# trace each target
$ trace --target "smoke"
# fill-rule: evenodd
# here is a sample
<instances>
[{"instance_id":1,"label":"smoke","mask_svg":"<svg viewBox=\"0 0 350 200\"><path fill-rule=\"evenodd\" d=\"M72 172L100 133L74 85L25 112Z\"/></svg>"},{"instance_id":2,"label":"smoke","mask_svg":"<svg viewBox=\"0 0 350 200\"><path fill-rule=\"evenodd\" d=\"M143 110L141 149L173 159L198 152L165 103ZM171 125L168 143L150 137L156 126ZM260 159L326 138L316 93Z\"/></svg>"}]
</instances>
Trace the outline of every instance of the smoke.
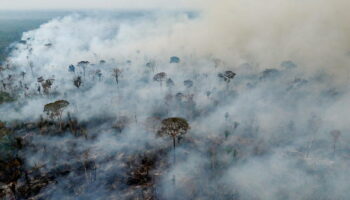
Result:
<instances>
[{"instance_id":1,"label":"smoke","mask_svg":"<svg viewBox=\"0 0 350 200\"><path fill-rule=\"evenodd\" d=\"M186 9L190 8L193 3L188 1L180 0L172 2L171 3L159 0L146 0L141 2L136 0L117 0L119 1L111 0L102 0L98 1L92 0L78 0L73 2L66 0L59 1L57 0L30 0L32 1L18 0L13 1L9 0L2 0L2 6L0 10L43 10L47 9L56 10L61 9L70 10L75 9L79 10L86 9L94 9L92 10L101 9L127 9L131 10L152 9Z\"/></svg>"},{"instance_id":2,"label":"smoke","mask_svg":"<svg viewBox=\"0 0 350 200\"><path fill-rule=\"evenodd\" d=\"M143 193L151 192L132 185L133 180L125 181L130 166L138 166L145 157L156 160L155 166L150 173L156 190L152 192L162 199L346 199L350 194L346 187L350 180L347 171L350 139L347 119L350 97L348 79L349 26L346 21L348 2L341 0L328 1L324 0L316 1L241 0L229 1L224 0L217 2L194 2L191 6L194 11L127 12L117 15L82 13L54 19L36 29L23 34L22 42L17 44L7 61L9 68L1 74L6 87L2 88L16 97L17 102L0 105L0 120L9 122L20 121L35 121L47 116L43 112L44 105L59 99L64 99L71 103L63 115L68 113L84 125L87 131L86 139L74 137L67 133L63 135L46 135L34 134L30 140L32 145L22 152L26 166L33 167L44 163L49 170L68 163L82 173L70 174L44 190L50 199L62 199L76 195L81 199L125 199L133 197L130 191ZM172 161L173 154L171 138L158 138L155 133L161 120L168 117L182 117L188 120L191 129L176 145L176 162ZM40 77L54 80L48 92L43 92L43 85L36 80ZM217 75L230 69L238 75L231 81ZM153 77L160 72L166 72L166 79L156 82ZM336 141L329 132L337 129L342 133ZM83 85L76 87L73 81L80 76ZM180 60L171 63L173 55ZM116 80L115 69L121 70ZM167 83L170 77L175 86ZM89 64L77 64L87 60ZM132 160L137 155L143 158ZM70 70L70 65L74 65L74 70ZM90 165L92 159L96 164Z\"/></svg>"},{"instance_id":3,"label":"smoke","mask_svg":"<svg viewBox=\"0 0 350 200\"><path fill-rule=\"evenodd\" d=\"M339 76L347 70L348 62L349 43L347 35L349 34L349 26L345 19L349 18L347 9L349 2L343 0L329 1L324 0L318 1L298 1L290 0L284 1L270 0L262 2L253 0L245 1L236 0L234 1L206 2L201 5L205 12L203 20L191 29L189 38L183 44L189 43L196 47L198 51L203 53L212 54L226 60L230 63L234 63L253 60L264 65L276 65L282 60L286 60L291 59L312 69L322 68L326 68ZM185 31L179 31L181 34Z\"/></svg>"}]
</instances>

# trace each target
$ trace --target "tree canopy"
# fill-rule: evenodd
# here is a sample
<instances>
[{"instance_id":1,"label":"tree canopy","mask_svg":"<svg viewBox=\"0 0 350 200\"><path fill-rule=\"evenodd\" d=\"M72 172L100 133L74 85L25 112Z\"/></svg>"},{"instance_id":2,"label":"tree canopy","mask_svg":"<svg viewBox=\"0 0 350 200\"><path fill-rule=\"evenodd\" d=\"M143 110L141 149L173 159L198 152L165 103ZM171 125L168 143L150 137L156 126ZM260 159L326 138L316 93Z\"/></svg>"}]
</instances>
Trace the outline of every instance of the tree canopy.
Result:
<instances>
[{"instance_id":1,"label":"tree canopy","mask_svg":"<svg viewBox=\"0 0 350 200\"><path fill-rule=\"evenodd\" d=\"M53 119L53 118L58 117L60 118L64 109L69 105L69 102L65 100L59 100L52 103L46 104L44 107L44 112Z\"/></svg>"},{"instance_id":2,"label":"tree canopy","mask_svg":"<svg viewBox=\"0 0 350 200\"><path fill-rule=\"evenodd\" d=\"M172 137L175 137L186 134L190 127L186 119L181 118L177 117L172 117L174 118L169 118L162 120L160 130L158 131L159 135L168 135Z\"/></svg>"},{"instance_id":3,"label":"tree canopy","mask_svg":"<svg viewBox=\"0 0 350 200\"><path fill-rule=\"evenodd\" d=\"M217 75L225 81L225 82L229 83L236 75L237 74L232 71L225 71L224 73L220 73Z\"/></svg>"}]
</instances>

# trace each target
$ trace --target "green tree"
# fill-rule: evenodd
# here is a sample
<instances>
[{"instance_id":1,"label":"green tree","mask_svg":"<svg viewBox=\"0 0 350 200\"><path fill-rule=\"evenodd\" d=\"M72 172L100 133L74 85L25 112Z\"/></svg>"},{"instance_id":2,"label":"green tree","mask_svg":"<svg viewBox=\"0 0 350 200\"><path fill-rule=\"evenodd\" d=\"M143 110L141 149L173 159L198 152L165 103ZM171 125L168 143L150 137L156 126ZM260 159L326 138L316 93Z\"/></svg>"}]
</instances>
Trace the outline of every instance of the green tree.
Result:
<instances>
[{"instance_id":1,"label":"green tree","mask_svg":"<svg viewBox=\"0 0 350 200\"><path fill-rule=\"evenodd\" d=\"M62 118L62 113L65 108L69 105L69 102L65 100L59 100L52 103L46 104L44 107L44 111L51 119L58 118L60 121Z\"/></svg>"},{"instance_id":2,"label":"green tree","mask_svg":"<svg viewBox=\"0 0 350 200\"><path fill-rule=\"evenodd\" d=\"M6 92L0 91L0 104L8 102L11 102L15 100L10 94Z\"/></svg>"}]
</instances>

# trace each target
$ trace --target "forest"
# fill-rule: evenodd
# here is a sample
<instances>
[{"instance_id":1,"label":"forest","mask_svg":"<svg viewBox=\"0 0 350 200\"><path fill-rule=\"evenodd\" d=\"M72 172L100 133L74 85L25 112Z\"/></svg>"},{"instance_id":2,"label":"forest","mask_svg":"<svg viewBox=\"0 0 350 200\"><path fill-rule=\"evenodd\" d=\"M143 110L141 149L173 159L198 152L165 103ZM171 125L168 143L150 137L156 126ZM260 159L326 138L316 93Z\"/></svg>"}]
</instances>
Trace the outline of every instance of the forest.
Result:
<instances>
[{"instance_id":1,"label":"forest","mask_svg":"<svg viewBox=\"0 0 350 200\"><path fill-rule=\"evenodd\" d=\"M200 14L185 12L160 13L150 12L139 14L132 13L112 16L95 14L91 15L76 13L54 18L38 26L36 21L27 22L8 37L3 46L9 46L0 66L0 199L23 199L37 200L46 199L97 199L182 200L187 199L210 200L293 200L297 199L320 200L346 200L350 194L349 189L350 140L347 118L350 97L347 68L348 54L342 52L346 43L339 41L334 49L323 47L334 47L334 37L338 38L341 32L329 31L326 38L318 34L299 35L302 28L315 33L329 25L327 21L321 21L315 31L308 26L285 27L266 33L270 25L262 26L256 24L265 17L276 25L281 21L267 11L262 14L252 14L244 24L240 21L232 21L218 30L218 23L207 19ZM298 24L302 18L287 19L290 24ZM306 51L312 43L318 51ZM6 22L7 31L11 30L12 22ZM225 32L233 23L235 27Z\"/></svg>"}]
</instances>

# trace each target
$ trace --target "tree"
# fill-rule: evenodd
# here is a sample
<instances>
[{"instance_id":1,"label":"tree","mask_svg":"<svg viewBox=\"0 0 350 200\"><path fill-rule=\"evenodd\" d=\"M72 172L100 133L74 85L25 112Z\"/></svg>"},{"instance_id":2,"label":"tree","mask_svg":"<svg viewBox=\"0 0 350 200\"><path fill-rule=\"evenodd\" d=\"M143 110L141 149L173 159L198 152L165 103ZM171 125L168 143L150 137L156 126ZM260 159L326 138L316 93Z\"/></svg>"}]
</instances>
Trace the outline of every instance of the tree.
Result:
<instances>
[{"instance_id":1,"label":"tree","mask_svg":"<svg viewBox=\"0 0 350 200\"><path fill-rule=\"evenodd\" d=\"M161 87L162 86L162 82L166 79L167 75L165 72L159 72L161 73L157 73L153 78L154 81L160 82Z\"/></svg>"},{"instance_id":2,"label":"tree","mask_svg":"<svg viewBox=\"0 0 350 200\"><path fill-rule=\"evenodd\" d=\"M45 80L44 79L42 76L37 78L37 82L41 83Z\"/></svg>"},{"instance_id":3,"label":"tree","mask_svg":"<svg viewBox=\"0 0 350 200\"><path fill-rule=\"evenodd\" d=\"M103 72L99 69L98 68L95 72L96 76L100 79L98 80L101 81L102 73Z\"/></svg>"},{"instance_id":4,"label":"tree","mask_svg":"<svg viewBox=\"0 0 350 200\"><path fill-rule=\"evenodd\" d=\"M193 85L193 81L191 80L185 80L184 82L184 86L188 87L186 88L191 88Z\"/></svg>"},{"instance_id":5,"label":"tree","mask_svg":"<svg viewBox=\"0 0 350 200\"><path fill-rule=\"evenodd\" d=\"M263 71L261 76L260 79L262 80L273 79L277 77L281 74L279 70L275 69L267 69Z\"/></svg>"},{"instance_id":6,"label":"tree","mask_svg":"<svg viewBox=\"0 0 350 200\"><path fill-rule=\"evenodd\" d=\"M297 66L293 61L287 60L289 61L284 61L281 63L281 67L285 68L286 69L292 69L297 67Z\"/></svg>"},{"instance_id":7,"label":"tree","mask_svg":"<svg viewBox=\"0 0 350 200\"><path fill-rule=\"evenodd\" d=\"M146 62L146 67L151 69L152 72L156 71L155 70L156 65L155 61L152 60L150 61L147 63Z\"/></svg>"},{"instance_id":8,"label":"tree","mask_svg":"<svg viewBox=\"0 0 350 200\"><path fill-rule=\"evenodd\" d=\"M166 86L169 88L172 88L175 84L171 78L168 78L166 82Z\"/></svg>"},{"instance_id":9,"label":"tree","mask_svg":"<svg viewBox=\"0 0 350 200\"><path fill-rule=\"evenodd\" d=\"M44 90L44 93L47 94L48 94L54 81L54 79L48 79L46 80L42 77L38 77L40 78L37 78L38 83L40 83ZM38 91L40 92L40 87L39 85Z\"/></svg>"},{"instance_id":10,"label":"tree","mask_svg":"<svg viewBox=\"0 0 350 200\"><path fill-rule=\"evenodd\" d=\"M10 94L6 92L0 91L0 104L8 102L11 102L15 100Z\"/></svg>"},{"instance_id":11,"label":"tree","mask_svg":"<svg viewBox=\"0 0 350 200\"><path fill-rule=\"evenodd\" d=\"M26 74L23 70L20 74L22 77L22 79L24 79Z\"/></svg>"},{"instance_id":12,"label":"tree","mask_svg":"<svg viewBox=\"0 0 350 200\"><path fill-rule=\"evenodd\" d=\"M309 143L306 154L306 157L308 157L313 147L315 139L316 139L316 135L319 130L320 126L322 123L322 121L320 117L315 114L312 114L311 119L308 120L308 127L310 131L309 131L311 135L311 141Z\"/></svg>"},{"instance_id":13,"label":"tree","mask_svg":"<svg viewBox=\"0 0 350 200\"><path fill-rule=\"evenodd\" d=\"M33 71L34 65L32 61L28 61L29 66L31 70L32 76L34 76L34 72ZM29 59L28 56L27 59Z\"/></svg>"},{"instance_id":14,"label":"tree","mask_svg":"<svg viewBox=\"0 0 350 200\"><path fill-rule=\"evenodd\" d=\"M46 104L44 107L44 112L52 119L56 118L56 117L61 120L62 116L62 113L65 108L69 105L69 102L65 100L59 100L52 103Z\"/></svg>"},{"instance_id":15,"label":"tree","mask_svg":"<svg viewBox=\"0 0 350 200\"><path fill-rule=\"evenodd\" d=\"M170 59L170 63L180 63L180 58L176 56L172 56Z\"/></svg>"},{"instance_id":16,"label":"tree","mask_svg":"<svg viewBox=\"0 0 350 200\"><path fill-rule=\"evenodd\" d=\"M42 87L43 87L45 95L46 94L48 94L50 89L51 89L51 87L54 81L54 79L47 79L46 81L42 83Z\"/></svg>"},{"instance_id":17,"label":"tree","mask_svg":"<svg viewBox=\"0 0 350 200\"><path fill-rule=\"evenodd\" d=\"M79 77L74 78L73 83L77 88L81 88L80 87L82 83L82 81L81 76L77 76Z\"/></svg>"},{"instance_id":18,"label":"tree","mask_svg":"<svg viewBox=\"0 0 350 200\"><path fill-rule=\"evenodd\" d=\"M217 68L222 65L223 62L219 59L215 58L213 59L214 63L214 67Z\"/></svg>"},{"instance_id":19,"label":"tree","mask_svg":"<svg viewBox=\"0 0 350 200\"><path fill-rule=\"evenodd\" d=\"M89 61L80 61L77 66L81 67L83 70L83 75L85 79L85 77L86 68L89 64Z\"/></svg>"},{"instance_id":20,"label":"tree","mask_svg":"<svg viewBox=\"0 0 350 200\"><path fill-rule=\"evenodd\" d=\"M189 124L188 123L185 119L177 117L172 117L174 118L169 118L162 120L160 130L158 131L158 135L162 136L164 135L171 136L173 140L173 159L174 165L176 162L176 156L175 152L176 146L176 138L177 138L187 133L187 132L190 128ZM175 175L173 175L173 183L175 186Z\"/></svg>"},{"instance_id":21,"label":"tree","mask_svg":"<svg viewBox=\"0 0 350 200\"><path fill-rule=\"evenodd\" d=\"M185 99L185 95L183 93L179 92L177 93L176 93L175 97L177 101L181 102L183 99L184 97Z\"/></svg>"},{"instance_id":22,"label":"tree","mask_svg":"<svg viewBox=\"0 0 350 200\"><path fill-rule=\"evenodd\" d=\"M236 75L234 72L230 71L225 71L224 73L220 73L219 72L218 77L222 78L225 82L229 83Z\"/></svg>"},{"instance_id":23,"label":"tree","mask_svg":"<svg viewBox=\"0 0 350 200\"><path fill-rule=\"evenodd\" d=\"M330 134L333 138L333 152L335 156L336 148L336 144L341 134L342 133L338 130L332 130L330 133Z\"/></svg>"},{"instance_id":24,"label":"tree","mask_svg":"<svg viewBox=\"0 0 350 200\"><path fill-rule=\"evenodd\" d=\"M48 43L44 45L46 46L44 47L48 47L49 48L53 46L52 43Z\"/></svg>"},{"instance_id":25,"label":"tree","mask_svg":"<svg viewBox=\"0 0 350 200\"><path fill-rule=\"evenodd\" d=\"M122 70L118 69L120 68L116 68L114 69L113 70L113 75L115 78L117 85L119 82L119 78L122 73Z\"/></svg>"},{"instance_id":26,"label":"tree","mask_svg":"<svg viewBox=\"0 0 350 200\"><path fill-rule=\"evenodd\" d=\"M69 71L70 72L75 73L75 66L74 65L70 65L68 69Z\"/></svg>"},{"instance_id":27,"label":"tree","mask_svg":"<svg viewBox=\"0 0 350 200\"><path fill-rule=\"evenodd\" d=\"M186 119L181 118L177 117L172 117L174 118L169 118L162 120L160 130L158 131L158 135L162 136L164 135L171 136L173 140L174 156L174 164L176 160L175 156L176 140L176 139L181 136L186 134L190 127Z\"/></svg>"}]
</instances>

